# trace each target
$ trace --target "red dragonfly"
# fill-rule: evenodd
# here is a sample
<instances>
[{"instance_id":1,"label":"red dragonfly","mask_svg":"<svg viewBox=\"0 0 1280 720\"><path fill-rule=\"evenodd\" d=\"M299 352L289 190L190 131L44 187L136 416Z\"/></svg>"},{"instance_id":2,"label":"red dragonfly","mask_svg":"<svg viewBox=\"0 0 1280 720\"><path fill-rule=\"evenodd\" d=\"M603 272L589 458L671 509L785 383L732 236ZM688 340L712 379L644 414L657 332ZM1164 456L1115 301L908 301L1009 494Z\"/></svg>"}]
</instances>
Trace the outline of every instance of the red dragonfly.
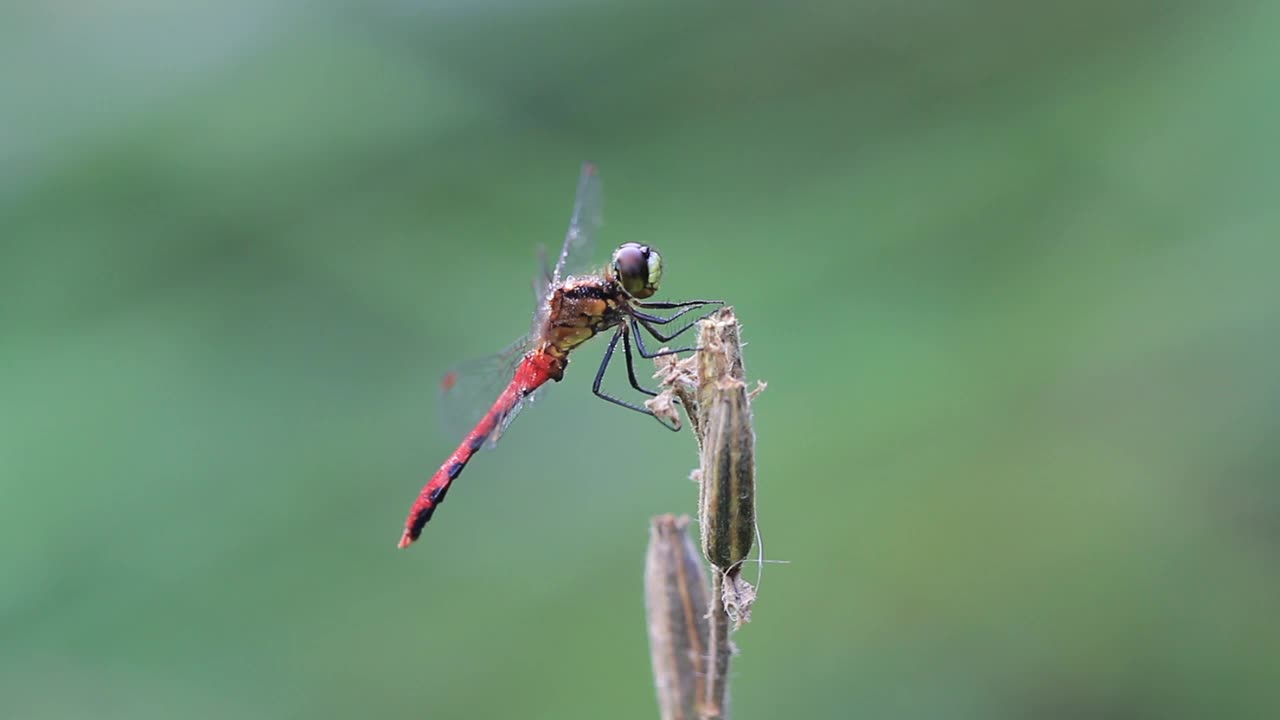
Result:
<instances>
[{"instance_id":1,"label":"red dragonfly","mask_svg":"<svg viewBox=\"0 0 1280 720\"><path fill-rule=\"evenodd\" d=\"M562 380L570 352L599 333L614 330L592 385L593 393L604 400L656 418L668 429L677 430L643 406L614 397L601 390L602 381L620 340L623 348L630 385L642 394L655 397L657 393L640 385L634 368L632 340L640 357L648 358L696 350L691 347L650 351L644 341L642 330L663 344L688 331L701 316L667 333L664 327L689 312L708 306L721 305L723 301L646 302L658 289L663 269L661 255L651 246L630 242L620 245L605 268L585 274L572 274L581 268L590 266L591 250L601 222L602 197L599 177L593 164L582 167L568 232L554 269L548 268L544 253L542 275L535 283L537 299L532 332L502 353L474 365L471 369L447 374L441 384L446 396L457 394L461 386L484 381L476 374L508 378L505 386L455 450L422 489L407 518L399 547L405 548L415 541L471 458L486 444L493 444L533 393L548 382ZM646 310L677 310L665 318Z\"/></svg>"}]
</instances>

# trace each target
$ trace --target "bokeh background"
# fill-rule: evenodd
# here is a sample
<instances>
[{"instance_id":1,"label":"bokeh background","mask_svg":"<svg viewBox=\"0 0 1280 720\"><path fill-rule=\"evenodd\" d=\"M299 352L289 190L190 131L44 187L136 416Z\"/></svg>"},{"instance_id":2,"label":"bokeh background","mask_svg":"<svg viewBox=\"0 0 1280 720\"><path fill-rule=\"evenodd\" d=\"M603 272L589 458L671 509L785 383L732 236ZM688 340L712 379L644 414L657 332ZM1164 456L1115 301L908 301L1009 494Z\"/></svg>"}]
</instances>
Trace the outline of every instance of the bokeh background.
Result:
<instances>
[{"instance_id":1,"label":"bokeh background","mask_svg":"<svg viewBox=\"0 0 1280 720\"><path fill-rule=\"evenodd\" d=\"M603 250L630 239L655 243L668 259L663 298L727 297L744 320L749 375L771 382L757 404L760 526L771 558L754 622L739 633L732 691L737 718L1264 718L1280 716L1280 408L1279 84L1280 7L1273 3L1082 2L618 3L548 2L166 3L140 1L8 3L0 13L0 713L4 718L655 718L643 621L641 575L649 516L695 509L693 440L590 397L589 381L601 344L584 347L567 377L470 468L417 547L394 550L407 504L457 441L439 432L436 380L457 361L494 351L526 330L536 247L562 238L580 161L598 162L607 194Z\"/></svg>"}]
</instances>

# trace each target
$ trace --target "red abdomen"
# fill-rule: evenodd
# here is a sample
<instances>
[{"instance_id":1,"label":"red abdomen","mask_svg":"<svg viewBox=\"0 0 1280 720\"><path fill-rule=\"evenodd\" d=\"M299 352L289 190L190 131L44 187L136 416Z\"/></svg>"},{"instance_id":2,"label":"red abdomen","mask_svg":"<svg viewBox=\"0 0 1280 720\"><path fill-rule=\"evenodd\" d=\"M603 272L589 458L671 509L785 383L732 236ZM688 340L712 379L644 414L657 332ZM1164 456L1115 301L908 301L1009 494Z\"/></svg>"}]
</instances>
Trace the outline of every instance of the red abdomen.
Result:
<instances>
[{"instance_id":1,"label":"red abdomen","mask_svg":"<svg viewBox=\"0 0 1280 720\"><path fill-rule=\"evenodd\" d=\"M431 518L435 510L444 500L448 490L470 460L515 410L526 396L548 381L561 379L567 360L539 349L526 357L518 367L511 381L484 416L422 489L409 514L399 544L399 548L406 548L419 537L423 527Z\"/></svg>"}]
</instances>

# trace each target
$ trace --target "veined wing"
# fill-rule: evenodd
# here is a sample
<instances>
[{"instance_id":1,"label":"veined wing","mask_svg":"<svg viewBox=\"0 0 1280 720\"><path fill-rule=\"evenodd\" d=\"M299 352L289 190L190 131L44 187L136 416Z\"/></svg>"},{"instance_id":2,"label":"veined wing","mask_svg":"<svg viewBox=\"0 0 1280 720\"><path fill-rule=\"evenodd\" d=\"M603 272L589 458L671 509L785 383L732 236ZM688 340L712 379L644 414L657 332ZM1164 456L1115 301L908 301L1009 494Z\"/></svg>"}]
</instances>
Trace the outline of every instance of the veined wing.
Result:
<instances>
[{"instance_id":1,"label":"veined wing","mask_svg":"<svg viewBox=\"0 0 1280 720\"><path fill-rule=\"evenodd\" d=\"M440 381L440 402L442 427L453 442L466 436L481 420L511 381L519 364L531 346L530 338L523 338L497 353L465 362L448 371ZM495 445L510 421L536 396L536 392L525 398L502 417L496 430L487 441L487 447Z\"/></svg>"},{"instance_id":2,"label":"veined wing","mask_svg":"<svg viewBox=\"0 0 1280 720\"><path fill-rule=\"evenodd\" d=\"M540 272L534 279L535 295L535 310L533 320L533 331L538 333L548 310L546 303L551 289L570 276L599 272L600 268L595 257L597 239L602 221L603 199L601 182L594 164L584 163L581 170L569 225L560 252L556 257L554 267L549 266L545 248L539 248Z\"/></svg>"},{"instance_id":3,"label":"veined wing","mask_svg":"<svg viewBox=\"0 0 1280 720\"><path fill-rule=\"evenodd\" d=\"M581 170L569 225L562 248L551 276L551 284L557 284L571 275L600 269L593 265L593 252L602 222L603 199L601 182L595 164L584 163Z\"/></svg>"}]
</instances>

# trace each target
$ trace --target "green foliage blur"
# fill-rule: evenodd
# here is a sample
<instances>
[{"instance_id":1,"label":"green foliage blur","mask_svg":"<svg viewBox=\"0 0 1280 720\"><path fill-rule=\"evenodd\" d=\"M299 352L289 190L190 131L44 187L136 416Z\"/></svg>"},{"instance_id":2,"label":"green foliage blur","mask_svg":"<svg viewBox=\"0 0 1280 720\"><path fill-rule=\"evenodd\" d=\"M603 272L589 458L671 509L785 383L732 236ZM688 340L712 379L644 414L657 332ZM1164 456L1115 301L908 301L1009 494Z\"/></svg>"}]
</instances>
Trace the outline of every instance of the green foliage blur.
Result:
<instances>
[{"instance_id":1,"label":"green foliage blur","mask_svg":"<svg viewBox=\"0 0 1280 720\"><path fill-rule=\"evenodd\" d=\"M753 622L738 634L731 692L737 718L1280 718L1280 323L1279 7L1274 4L926 2L779 3L369 2L354 4L47 1L5 5L0 21L0 718L655 718L640 585L649 516L695 510L694 441L590 396L600 342L582 348L564 381L517 420L498 449L480 454L411 551L394 549L409 502L458 440L440 432L435 382L456 362L495 351L527 329L537 246L562 238L581 160L599 163L607 192L603 249L634 239L660 247L668 265L660 299L728 298L743 319L749 375L771 383L757 403L760 526L770 558Z\"/></svg>"}]
</instances>

